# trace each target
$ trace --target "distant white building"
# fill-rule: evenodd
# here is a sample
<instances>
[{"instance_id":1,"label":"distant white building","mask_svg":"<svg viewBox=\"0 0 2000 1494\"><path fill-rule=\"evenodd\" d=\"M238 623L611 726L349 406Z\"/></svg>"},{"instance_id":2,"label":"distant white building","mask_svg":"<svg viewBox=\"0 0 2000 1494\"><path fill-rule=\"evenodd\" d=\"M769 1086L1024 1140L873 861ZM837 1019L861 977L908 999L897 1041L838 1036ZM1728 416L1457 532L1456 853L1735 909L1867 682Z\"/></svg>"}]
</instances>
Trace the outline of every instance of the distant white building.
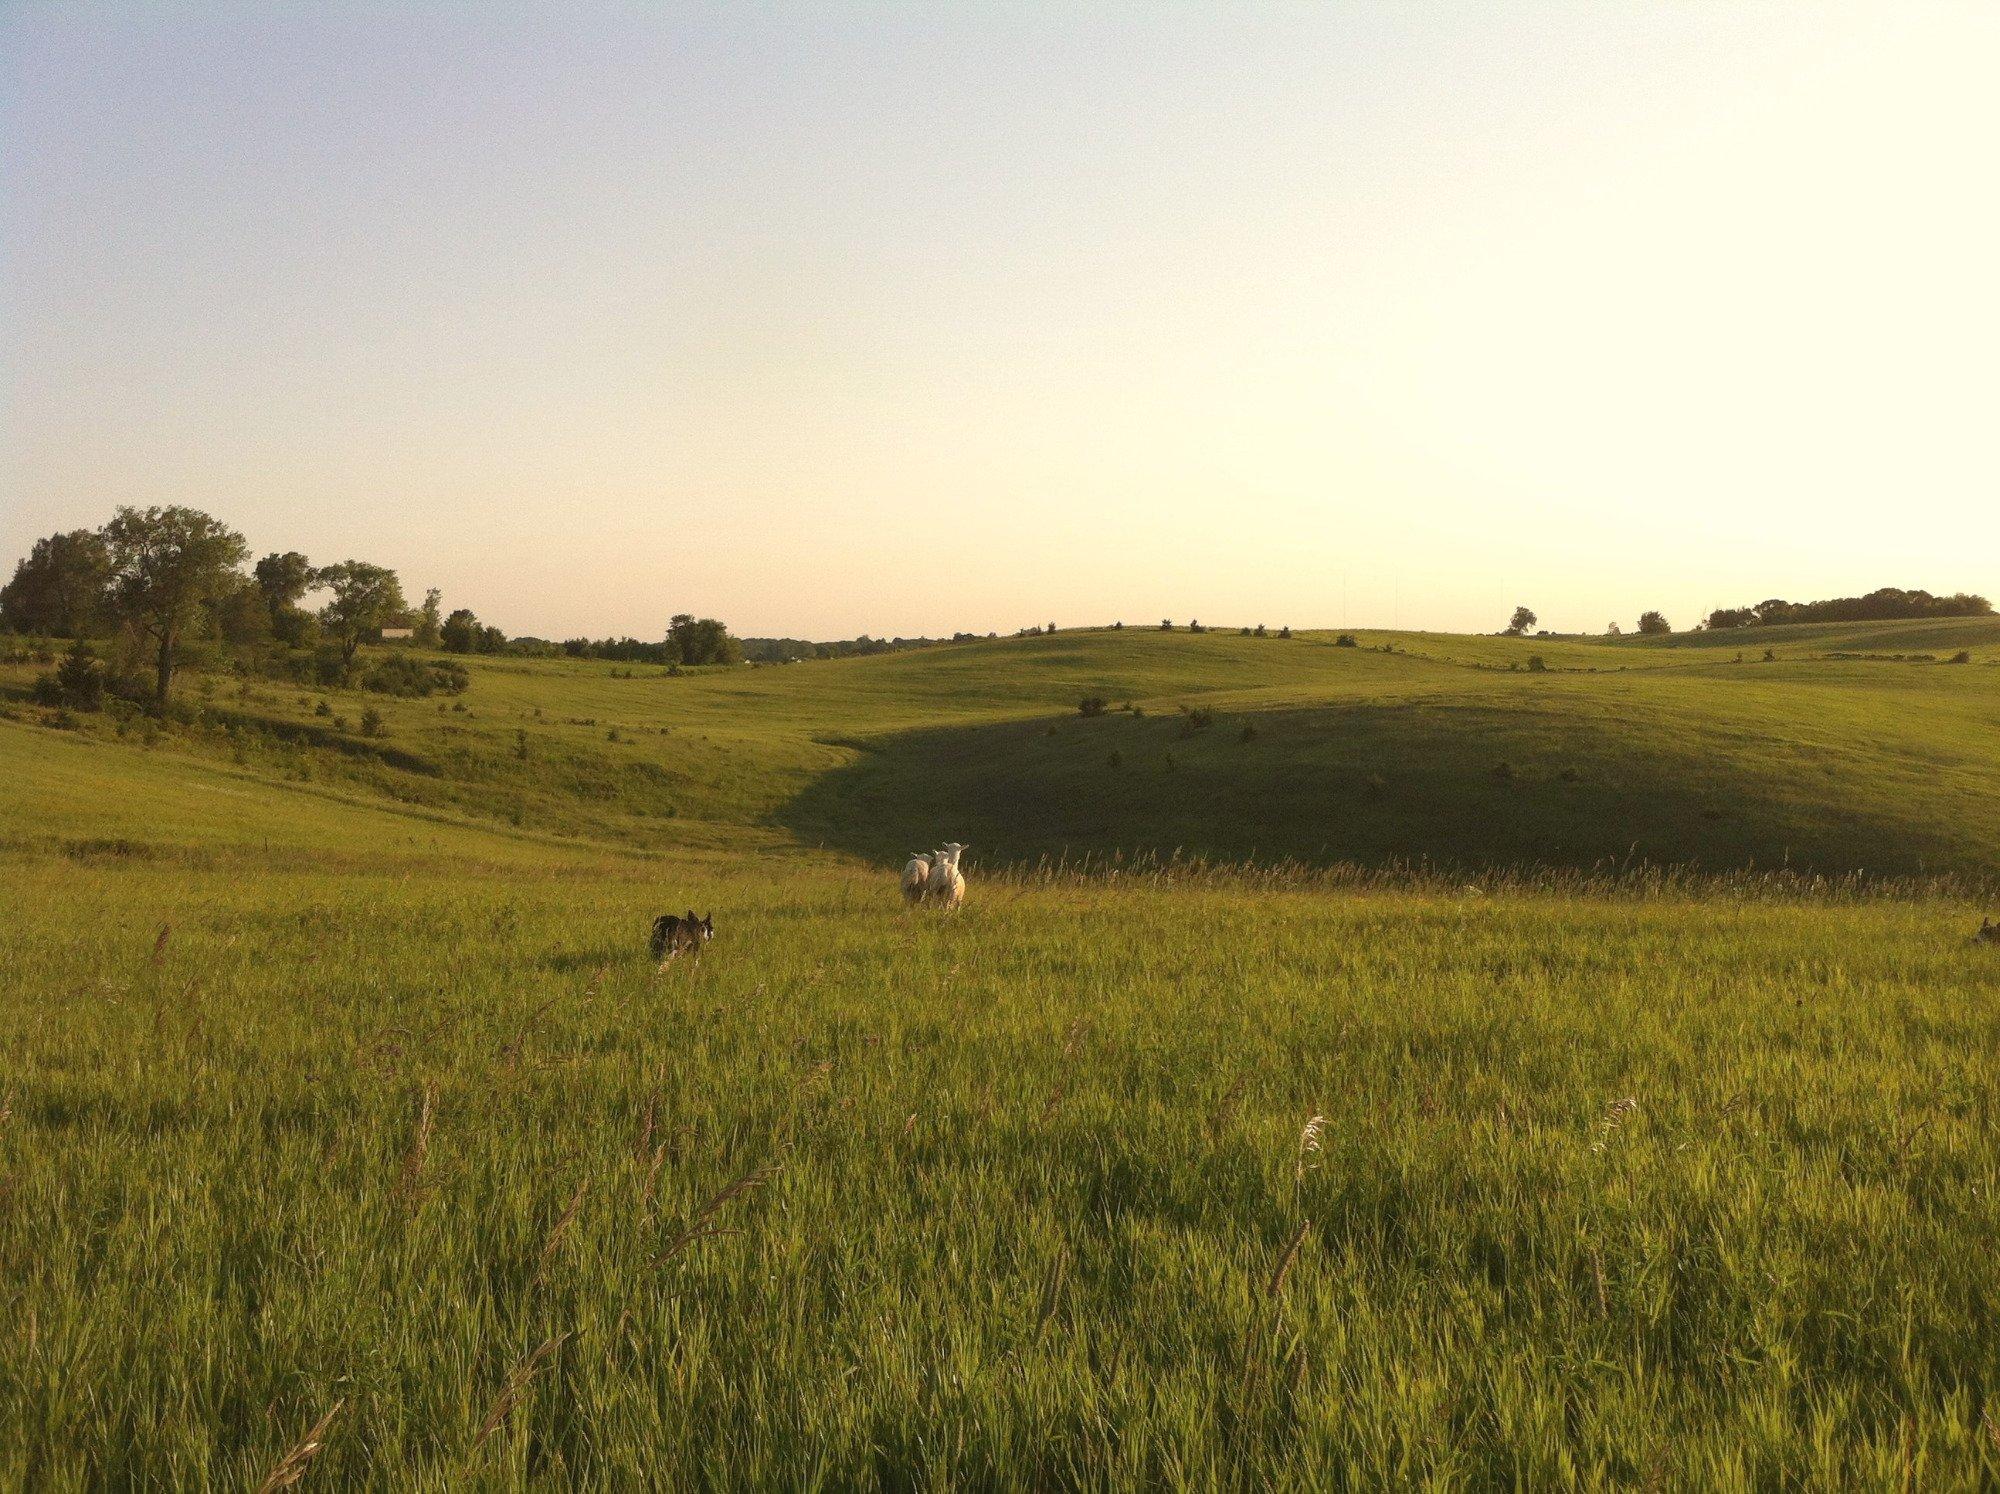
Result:
<instances>
[{"instance_id":1,"label":"distant white building","mask_svg":"<svg viewBox=\"0 0 2000 1494\"><path fill-rule=\"evenodd\" d=\"M384 642L405 641L411 640L414 635L414 629L410 627L384 627L380 630L379 639Z\"/></svg>"}]
</instances>

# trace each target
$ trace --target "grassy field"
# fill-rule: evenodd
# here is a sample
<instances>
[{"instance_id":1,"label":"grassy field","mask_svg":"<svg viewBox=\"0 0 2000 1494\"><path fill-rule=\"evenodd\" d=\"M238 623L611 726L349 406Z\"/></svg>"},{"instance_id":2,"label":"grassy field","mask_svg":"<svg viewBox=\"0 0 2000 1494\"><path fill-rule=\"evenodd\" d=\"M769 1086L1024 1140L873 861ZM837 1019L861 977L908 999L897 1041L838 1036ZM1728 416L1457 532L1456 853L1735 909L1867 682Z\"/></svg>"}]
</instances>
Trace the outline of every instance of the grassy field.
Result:
<instances>
[{"instance_id":1,"label":"grassy field","mask_svg":"<svg viewBox=\"0 0 2000 1494\"><path fill-rule=\"evenodd\" d=\"M200 721L162 735L89 717L62 731L17 697L0 736L0 1200L0 1486L249 1487L289 1465L312 1487L1285 1487L1461 1485L1968 1487L2000 1482L2000 1303L1989 1261L2000 1218L2000 950L1971 945L2000 842L2000 628L1949 629L1972 666L1828 656L1900 652L1846 630L1761 655L1562 640L1076 634L785 669L617 677L602 663L480 662L465 709L214 681ZM886 867L916 843L969 839L972 901L955 917L903 910ZM1081 877L1034 870L1042 854L1182 847L1259 866ZM654 971L642 949L651 914L694 904L721 930L705 960ZM1954 874L1942 882L1720 872L1786 860L1798 868ZM365 739L314 711L381 705L388 733ZM1079 718L1084 692L1146 710Z\"/></svg>"}]
</instances>

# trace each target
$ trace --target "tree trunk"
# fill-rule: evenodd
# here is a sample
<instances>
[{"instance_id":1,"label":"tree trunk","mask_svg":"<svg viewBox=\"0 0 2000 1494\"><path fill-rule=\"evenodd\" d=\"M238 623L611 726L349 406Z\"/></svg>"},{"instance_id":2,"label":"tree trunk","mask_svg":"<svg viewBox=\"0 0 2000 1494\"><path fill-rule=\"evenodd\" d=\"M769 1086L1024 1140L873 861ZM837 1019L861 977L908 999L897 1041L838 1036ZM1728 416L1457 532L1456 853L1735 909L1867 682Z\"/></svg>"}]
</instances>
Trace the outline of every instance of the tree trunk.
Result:
<instances>
[{"instance_id":1,"label":"tree trunk","mask_svg":"<svg viewBox=\"0 0 2000 1494\"><path fill-rule=\"evenodd\" d=\"M156 666L156 707L163 712L167 704L174 674L174 640L170 629L160 635Z\"/></svg>"}]
</instances>

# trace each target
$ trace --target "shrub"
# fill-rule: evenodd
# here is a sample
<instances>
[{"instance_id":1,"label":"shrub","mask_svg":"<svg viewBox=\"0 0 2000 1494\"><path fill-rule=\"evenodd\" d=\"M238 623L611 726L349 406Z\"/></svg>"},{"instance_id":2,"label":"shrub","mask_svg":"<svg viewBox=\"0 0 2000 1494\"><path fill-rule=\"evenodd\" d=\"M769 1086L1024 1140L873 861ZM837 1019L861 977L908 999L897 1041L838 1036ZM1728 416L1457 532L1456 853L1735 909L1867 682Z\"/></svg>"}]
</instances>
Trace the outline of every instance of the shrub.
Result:
<instances>
[{"instance_id":1,"label":"shrub","mask_svg":"<svg viewBox=\"0 0 2000 1494\"><path fill-rule=\"evenodd\" d=\"M1108 704L1104 697L1094 695L1083 698L1079 703L1078 709L1080 714L1085 717L1096 717L1105 714Z\"/></svg>"},{"instance_id":2,"label":"shrub","mask_svg":"<svg viewBox=\"0 0 2000 1494\"><path fill-rule=\"evenodd\" d=\"M1347 648L1358 648L1357 640L1350 634L1343 633L1336 639L1336 647Z\"/></svg>"},{"instance_id":3,"label":"shrub","mask_svg":"<svg viewBox=\"0 0 2000 1494\"><path fill-rule=\"evenodd\" d=\"M1184 719L1184 731L1189 733L1210 728L1214 720L1212 712L1205 708L1190 708L1183 706Z\"/></svg>"},{"instance_id":4,"label":"shrub","mask_svg":"<svg viewBox=\"0 0 2000 1494\"><path fill-rule=\"evenodd\" d=\"M384 718L377 708L370 706L364 709L361 720L361 734L368 737L378 737L384 735L386 724Z\"/></svg>"},{"instance_id":5,"label":"shrub","mask_svg":"<svg viewBox=\"0 0 2000 1494\"><path fill-rule=\"evenodd\" d=\"M1547 667L1542 657L1538 655L1528 657L1527 666L1528 672L1546 672Z\"/></svg>"},{"instance_id":6,"label":"shrub","mask_svg":"<svg viewBox=\"0 0 2000 1494\"><path fill-rule=\"evenodd\" d=\"M1278 636L1282 639L1289 639L1291 636L1291 630L1288 625L1281 627Z\"/></svg>"},{"instance_id":7,"label":"shrub","mask_svg":"<svg viewBox=\"0 0 2000 1494\"><path fill-rule=\"evenodd\" d=\"M35 683L34 691L37 702L84 711L96 711L102 708L107 688L107 675L105 667L89 644L79 640L67 650L59 666L51 673L40 676Z\"/></svg>"},{"instance_id":8,"label":"shrub","mask_svg":"<svg viewBox=\"0 0 2000 1494\"><path fill-rule=\"evenodd\" d=\"M1266 626L1260 623L1254 628L1254 636L1261 638L1267 636L1267 631Z\"/></svg>"},{"instance_id":9,"label":"shrub","mask_svg":"<svg viewBox=\"0 0 2000 1494\"><path fill-rule=\"evenodd\" d=\"M1160 625L1160 631L1172 631L1173 625L1170 619L1164 619Z\"/></svg>"},{"instance_id":10,"label":"shrub","mask_svg":"<svg viewBox=\"0 0 2000 1494\"><path fill-rule=\"evenodd\" d=\"M406 698L426 697L438 693L456 695L469 687L469 674L461 663L445 659L426 660L405 652L397 652L387 656L366 673L362 681L364 687L377 693Z\"/></svg>"},{"instance_id":11,"label":"shrub","mask_svg":"<svg viewBox=\"0 0 2000 1494\"><path fill-rule=\"evenodd\" d=\"M321 698L314 707L314 716L319 717L329 717L333 714L329 702Z\"/></svg>"},{"instance_id":12,"label":"shrub","mask_svg":"<svg viewBox=\"0 0 2000 1494\"><path fill-rule=\"evenodd\" d=\"M1952 664L1970 664L1971 656L1968 650L1960 650L1947 661Z\"/></svg>"}]
</instances>

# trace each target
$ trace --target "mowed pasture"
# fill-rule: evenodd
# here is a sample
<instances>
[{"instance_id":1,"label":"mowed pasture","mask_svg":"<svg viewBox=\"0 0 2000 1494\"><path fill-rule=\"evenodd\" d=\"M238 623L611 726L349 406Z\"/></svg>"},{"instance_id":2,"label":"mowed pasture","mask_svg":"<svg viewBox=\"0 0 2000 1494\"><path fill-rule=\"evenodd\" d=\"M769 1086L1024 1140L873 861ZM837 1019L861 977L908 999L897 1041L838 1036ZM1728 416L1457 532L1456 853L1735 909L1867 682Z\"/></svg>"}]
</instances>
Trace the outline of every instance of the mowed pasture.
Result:
<instances>
[{"instance_id":1,"label":"mowed pasture","mask_svg":"<svg viewBox=\"0 0 2000 1494\"><path fill-rule=\"evenodd\" d=\"M1921 758L1969 783L1994 767L1992 669L1803 658L1767 667L1605 644L1575 674L1507 672L1500 640L1394 640L1394 654L1333 648L1261 686L1216 666L1313 640L1143 639L1096 635L939 651L930 681L921 655L674 679L610 678L605 665L496 663L477 669L465 721L427 701L386 703L390 742L432 770L205 724L161 738L0 723L0 1289L0 1483L40 1488L245 1486L302 1467L306 1487L931 1487L1541 1485L1965 1487L2000 1479L2000 1329L1990 1255L2000 1216L2000 951L1967 940L1982 913L1976 785L1963 841L1947 828L1950 794L1904 793ZM1642 673L1697 724L1736 709L1751 754L1828 754L1873 815L1961 848L1956 882L1552 869L1471 823L1449 876L1388 865L1430 854L1412 841L1354 869L1332 854L1278 867L1077 875L1032 866L1067 839L1023 829L1021 854L983 869L940 765L916 788L839 778L951 723L1069 745L1074 732L1163 728L1206 679L1216 723L1162 745L1183 763L1282 740L1245 719L1338 705L1342 688L1540 690L1543 707ZM952 917L903 909L892 870L918 826L969 842L970 902ZM693 904L719 927L705 958L656 970L643 952L650 917ZM1123 686L1160 708L1083 720L1063 700L1130 650ZM1196 850L1227 816L1179 788L1139 805ZM620 775L647 725L646 761L686 779L671 819ZM1565 781L1523 751L1510 783L1481 768L1464 792ZM545 781L492 779L524 729ZM1695 812L1670 823L1720 860L1719 823ZM1352 762L1356 740L1328 727L1329 758ZM1735 811L1760 825L1780 811L1745 795ZM978 674L1014 679L977 706ZM892 822L863 854L866 816Z\"/></svg>"}]
</instances>

